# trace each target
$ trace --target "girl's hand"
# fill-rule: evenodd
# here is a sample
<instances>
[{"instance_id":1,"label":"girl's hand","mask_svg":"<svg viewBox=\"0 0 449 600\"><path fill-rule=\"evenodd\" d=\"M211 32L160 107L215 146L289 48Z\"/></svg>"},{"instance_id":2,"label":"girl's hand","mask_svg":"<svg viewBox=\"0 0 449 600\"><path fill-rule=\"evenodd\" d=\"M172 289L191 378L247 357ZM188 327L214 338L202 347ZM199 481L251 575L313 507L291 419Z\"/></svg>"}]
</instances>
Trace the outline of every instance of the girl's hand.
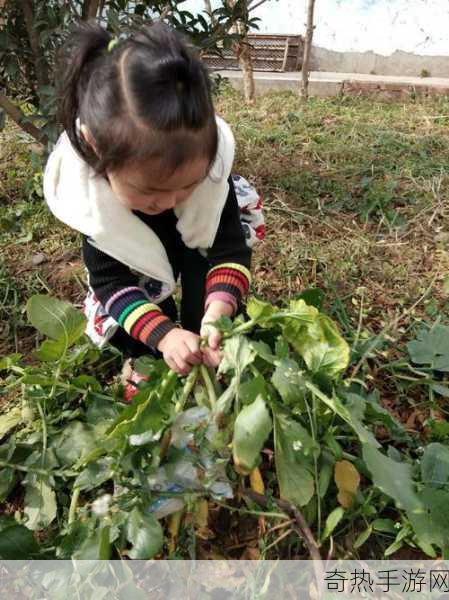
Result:
<instances>
[{"instance_id":1,"label":"girl's hand","mask_svg":"<svg viewBox=\"0 0 449 600\"><path fill-rule=\"evenodd\" d=\"M210 304L202 320L200 335L207 339L208 346L202 348L203 361L207 366L216 367L220 364L222 357L219 347L221 339L221 332L209 323L214 322L222 316L233 316L234 308L231 304L223 301L218 300L210 303Z\"/></svg>"},{"instance_id":2,"label":"girl's hand","mask_svg":"<svg viewBox=\"0 0 449 600\"><path fill-rule=\"evenodd\" d=\"M175 328L162 337L157 347L157 349L161 352L166 363L171 369L181 375L187 375L193 366L202 363L202 355L200 349L200 337L194 333L183 329Z\"/></svg>"}]
</instances>

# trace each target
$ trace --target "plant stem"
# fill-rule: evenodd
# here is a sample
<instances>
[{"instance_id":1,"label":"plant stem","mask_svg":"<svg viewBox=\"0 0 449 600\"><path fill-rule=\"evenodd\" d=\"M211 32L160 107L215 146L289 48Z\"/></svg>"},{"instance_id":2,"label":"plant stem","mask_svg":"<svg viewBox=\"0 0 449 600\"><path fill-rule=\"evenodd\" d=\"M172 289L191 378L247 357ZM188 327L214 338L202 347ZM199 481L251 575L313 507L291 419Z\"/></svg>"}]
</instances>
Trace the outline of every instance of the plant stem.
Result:
<instances>
[{"instance_id":1,"label":"plant stem","mask_svg":"<svg viewBox=\"0 0 449 600\"><path fill-rule=\"evenodd\" d=\"M182 411L186 402L192 391L195 385L198 376L199 370L198 366L194 366L187 378L183 388L182 393L180 398L176 404L175 408L175 412L178 413Z\"/></svg>"},{"instance_id":2,"label":"plant stem","mask_svg":"<svg viewBox=\"0 0 449 600\"><path fill-rule=\"evenodd\" d=\"M34 473L45 476L49 476L51 472L42 469L15 464L0 460L0 467L4 468L8 468L19 471L27 473ZM53 471L52 474L56 474Z\"/></svg>"},{"instance_id":3,"label":"plant stem","mask_svg":"<svg viewBox=\"0 0 449 600\"><path fill-rule=\"evenodd\" d=\"M285 519L289 516L285 513L278 513L258 511L229 506L228 504L214 499L210 501L232 512L237 512L245 514L248 514L256 516L263 516L269 518L278 518Z\"/></svg>"},{"instance_id":4,"label":"plant stem","mask_svg":"<svg viewBox=\"0 0 449 600\"><path fill-rule=\"evenodd\" d=\"M277 504L287 515L292 517L295 519L297 527L295 528L300 535L304 540L309 550L311 558L321 563L321 558L318 545L304 517L297 507L287 501L282 499L272 498L271 500ZM243 495L251 499L261 506L267 506L269 500L265 495L259 494L249 489L243 489ZM320 565L319 569L322 570L322 565Z\"/></svg>"},{"instance_id":5,"label":"plant stem","mask_svg":"<svg viewBox=\"0 0 449 600\"><path fill-rule=\"evenodd\" d=\"M165 393L167 388L171 385L172 381L178 377L177 373L175 371L169 370L162 380L160 385L159 392L160 396L163 396Z\"/></svg>"},{"instance_id":6,"label":"plant stem","mask_svg":"<svg viewBox=\"0 0 449 600\"><path fill-rule=\"evenodd\" d=\"M355 350L359 340L363 321L363 308L364 296L364 292L362 291L360 302L360 306L358 324L354 340L353 339L352 350L354 353L354 349Z\"/></svg>"},{"instance_id":7,"label":"plant stem","mask_svg":"<svg viewBox=\"0 0 449 600\"><path fill-rule=\"evenodd\" d=\"M74 487L69 510L68 521L69 526L75 519L77 506L80 493L80 488L78 487Z\"/></svg>"},{"instance_id":8,"label":"plant stem","mask_svg":"<svg viewBox=\"0 0 449 600\"><path fill-rule=\"evenodd\" d=\"M225 332L222 337L223 340L227 339L234 336L234 335L238 335L244 333L248 331L254 327L256 323L254 320L250 320L240 325L234 329L230 332Z\"/></svg>"},{"instance_id":9,"label":"plant stem","mask_svg":"<svg viewBox=\"0 0 449 600\"><path fill-rule=\"evenodd\" d=\"M47 426L46 419L43 408L42 407L40 401L37 401L38 410L42 421L43 444L41 463L41 467L44 468L45 464L47 448Z\"/></svg>"},{"instance_id":10,"label":"plant stem","mask_svg":"<svg viewBox=\"0 0 449 600\"><path fill-rule=\"evenodd\" d=\"M313 411L313 415L310 409L309 404L305 398L305 402L311 429L312 438L315 443L317 443L317 430L316 423L313 416L316 416L316 400L315 395L312 391ZM318 539L322 538L321 537L321 499L320 495L321 494L317 493L317 517L318 535ZM313 453L314 467L314 471L315 487L318 492L319 488L319 484L318 469L317 460L315 452Z\"/></svg>"},{"instance_id":11,"label":"plant stem","mask_svg":"<svg viewBox=\"0 0 449 600\"><path fill-rule=\"evenodd\" d=\"M63 389L71 391L72 390L79 392L80 394L84 394L90 390L86 389L79 388L70 384L67 384L62 382L58 382L58 386L62 388ZM94 394L99 398L111 401L115 400L114 399L113 397L108 395L93 391L91 392Z\"/></svg>"},{"instance_id":12,"label":"plant stem","mask_svg":"<svg viewBox=\"0 0 449 600\"><path fill-rule=\"evenodd\" d=\"M214 409L217 401L215 389L214 387L207 368L204 364L200 366L200 371L207 390L209 401L211 409Z\"/></svg>"},{"instance_id":13,"label":"plant stem","mask_svg":"<svg viewBox=\"0 0 449 600\"><path fill-rule=\"evenodd\" d=\"M65 356L65 353L64 355L60 360L58 363L55 373L55 375L52 387L50 391L48 399L51 400L54 396L56 392L56 388L58 383L59 383L59 378L61 374L62 368L62 360Z\"/></svg>"}]
</instances>

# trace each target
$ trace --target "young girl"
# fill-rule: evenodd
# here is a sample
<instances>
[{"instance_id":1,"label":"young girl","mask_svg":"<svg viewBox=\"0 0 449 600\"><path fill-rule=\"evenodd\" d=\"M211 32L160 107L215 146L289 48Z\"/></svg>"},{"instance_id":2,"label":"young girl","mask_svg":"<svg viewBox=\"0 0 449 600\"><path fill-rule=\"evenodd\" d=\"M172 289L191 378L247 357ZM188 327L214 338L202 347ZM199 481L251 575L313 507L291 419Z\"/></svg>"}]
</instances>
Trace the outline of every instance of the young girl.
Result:
<instances>
[{"instance_id":1,"label":"young girl","mask_svg":"<svg viewBox=\"0 0 449 600\"><path fill-rule=\"evenodd\" d=\"M88 277L89 292L85 302L85 311L88 317L87 333L99 347L107 342L119 348L125 356L133 358L150 353L163 357L169 367L184 376L198 363L216 367L220 360L220 333L208 324L223 315L231 317L238 311L250 283L251 246L264 232L261 203L254 189L242 178L230 176L234 153L234 140L228 125L215 114L206 69L193 50L180 35L162 23L151 23L124 40L114 38L97 23L80 24L71 32L61 52L59 115L64 130L50 156L44 173L44 194L50 209L62 221L82 233L82 251ZM179 275L182 289L181 327L177 325L177 308L172 296ZM208 347L200 348L200 335L208 339ZM131 372L130 381L138 382L138 377Z\"/></svg>"}]
</instances>

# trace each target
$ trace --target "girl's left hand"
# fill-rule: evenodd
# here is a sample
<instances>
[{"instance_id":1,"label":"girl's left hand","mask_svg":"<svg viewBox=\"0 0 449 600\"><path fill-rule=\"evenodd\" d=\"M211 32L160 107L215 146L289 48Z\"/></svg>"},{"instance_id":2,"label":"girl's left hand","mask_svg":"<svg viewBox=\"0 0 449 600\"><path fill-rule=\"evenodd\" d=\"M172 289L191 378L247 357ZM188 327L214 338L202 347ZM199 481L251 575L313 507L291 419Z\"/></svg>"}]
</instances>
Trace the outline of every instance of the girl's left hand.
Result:
<instances>
[{"instance_id":1,"label":"girl's left hand","mask_svg":"<svg viewBox=\"0 0 449 600\"><path fill-rule=\"evenodd\" d=\"M218 300L211 302L203 318L200 333L201 337L207 338L208 346L202 349L203 361L206 366L212 367L216 367L220 364L222 356L219 346L222 337L220 332L213 326L209 323L216 321L222 316L231 316L234 311L234 307L229 303Z\"/></svg>"}]
</instances>

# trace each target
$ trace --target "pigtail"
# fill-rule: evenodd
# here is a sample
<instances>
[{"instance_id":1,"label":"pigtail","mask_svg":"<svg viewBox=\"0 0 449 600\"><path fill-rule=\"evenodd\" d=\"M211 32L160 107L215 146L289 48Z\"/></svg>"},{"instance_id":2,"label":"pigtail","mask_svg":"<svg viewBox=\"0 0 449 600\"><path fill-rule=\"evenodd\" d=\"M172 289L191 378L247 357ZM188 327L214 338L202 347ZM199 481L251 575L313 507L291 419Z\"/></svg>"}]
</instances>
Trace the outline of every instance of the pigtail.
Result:
<instances>
[{"instance_id":1,"label":"pigtail","mask_svg":"<svg viewBox=\"0 0 449 600\"><path fill-rule=\"evenodd\" d=\"M179 165L198 157L207 157L212 165L218 146L218 132L207 70L199 58L198 53L187 39L162 22L152 23L137 29L128 28L126 40L111 44L111 33L92 20L74 26L58 54L58 68L56 80L59 84L58 118L67 134L74 149L99 176L140 161L158 160L162 169L172 173ZM84 138L77 126L77 118L89 129L95 144L95 151Z\"/></svg>"},{"instance_id":2,"label":"pigtail","mask_svg":"<svg viewBox=\"0 0 449 600\"><path fill-rule=\"evenodd\" d=\"M112 37L110 33L94 21L77 23L72 29L58 53L58 67L56 80L59 84L58 88L58 119L67 133L72 144L81 156L90 163L95 155L92 149L84 140L77 130L76 121L79 115L83 95L86 91L92 73L98 60L104 60L105 52Z\"/></svg>"},{"instance_id":3,"label":"pigtail","mask_svg":"<svg viewBox=\"0 0 449 600\"><path fill-rule=\"evenodd\" d=\"M143 26L132 34L132 41L137 51L138 59L134 64L131 58L129 81L137 86L133 90L137 98L141 97L140 87L159 91L151 98L147 99L139 107L139 111L151 121L154 114L158 114L158 128L165 130L173 130L180 127L194 130L204 127L206 118L213 120L214 113L210 82L205 65L200 61L198 52L185 35L178 32L174 33L165 23L160 21ZM161 107L159 99L163 93L164 102ZM145 56L152 56L152 61L145 60Z\"/></svg>"}]
</instances>

